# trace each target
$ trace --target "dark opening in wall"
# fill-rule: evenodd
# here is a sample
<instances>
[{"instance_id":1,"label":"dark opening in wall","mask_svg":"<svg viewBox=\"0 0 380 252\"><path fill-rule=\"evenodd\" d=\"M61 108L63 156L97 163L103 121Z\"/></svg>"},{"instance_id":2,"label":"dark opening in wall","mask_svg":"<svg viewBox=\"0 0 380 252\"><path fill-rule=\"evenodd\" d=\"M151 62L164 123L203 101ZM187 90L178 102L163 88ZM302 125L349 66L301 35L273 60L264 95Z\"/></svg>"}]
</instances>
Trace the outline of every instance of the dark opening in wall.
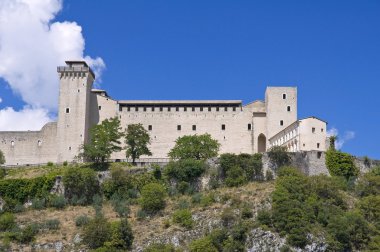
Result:
<instances>
[{"instance_id":1,"label":"dark opening in wall","mask_svg":"<svg viewBox=\"0 0 380 252\"><path fill-rule=\"evenodd\" d=\"M280 126L283 126L284 122L283 124L283 120L280 120Z\"/></svg>"},{"instance_id":2,"label":"dark opening in wall","mask_svg":"<svg viewBox=\"0 0 380 252\"><path fill-rule=\"evenodd\" d=\"M289 106L287 106L287 111L290 112L291 111L291 107Z\"/></svg>"},{"instance_id":3,"label":"dark opening in wall","mask_svg":"<svg viewBox=\"0 0 380 252\"><path fill-rule=\"evenodd\" d=\"M160 111L162 112L163 111L163 107L160 107Z\"/></svg>"},{"instance_id":4,"label":"dark opening in wall","mask_svg":"<svg viewBox=\"0 0 380 252\"><path fill-rule=\"evenodd\" d=\"M315 129L316 128L312 127L312 133L315 133Z\"/></svg>"},{"instance_id":5,"label":"dark opening in wall","mask_svg":"<svg viewBox=\"0 0 380 252\"><path fill-rule=\"evenodd\" d=\"M179 107L176 107L176 111L178 112L179 111Z\"/></svg>"},{"instance_id":6,"label":"dark opening in wall","mask_svg":"<svg viewBox=\"0 0 380 252\"><path fill-rule=\"evenodd\" d=\"M286 96L288 95L284 94L282 95L283 99L286 99L288 97Z\"/></svg>"},{"instance_id":7,"label":"dark opening in wall","mask_svg":"<svg viewBox=\"0 0 380 252\"><path fill-rule=\"evenodd\" d=\"M169 106L168 109L169 113L171 110L171 108Z\"/></svg>"},{"instance_id":8,"label":"dark opening in wall","mask_svg":"<svg viewBox=\"0 0 380 252\"><path fill-rule=\"evenodd\" d=\"M226 107L225 106L224 111L228 111L228 107Z\"/></svg>"},{"instance_id":9,"label":"dark opening in wall","mask_svg":"<svg viewBox=\"0 0 380 252\"><path fill-rule=\"evenodd\" d=\"M226 126L225 128L225 124L222 124L221 127L222 130L225 130Z\"/></svg>"},{"instance_id":10,"label":"dark opening in wall","mask_svg":"<svg viewBox=\"0 0 380 252\"><path fill-rule=\"evenodd\" d=\"M320 146L320 143L317 143L317 147L319 150Z\"/></svg>"},{"instance_id":11,"label":"dark opening in wall","mask_svg":"<svg viewBox=\"0 0 380 252\"><path fill-rule=\"evenodd\" d=\"M187 107L184 107L184 111L187 111Z\"/></svg>"},{"instance_id":12,"label":"dark opening in wall","mask_svg":"<svg viewBox=\"0 0 380 252\"><path fill-rule=\"evenodd\" d=\"M131 108L129 107L127 107L127 111L129 112Z\"/></svg>"},{"instance_id":13,"label":"dark opening in wall","mask_svg":"<svg viewBox=\"0 0 380 252\"><path fill-rule=\"evenodd\" d=\"M151 131L152 129L152 125L148 125L148 130Z\"/></svg>"},{"instance_id":14,"label":"dark opening in wall","mask_svg":"<svg viewBox=\"0 0 380 252\"><path fill-rule=\"evenodd\" d=\"M208 111L210 112L211 111L211 107L208 107Z\"/></svg>"},{"instance_id":15,"label":"dark opening in wall","mask_svg":"<svg viewBox=\"0 0 380 252\"><path fill-rule=\"evenodd\" d=\"M252 130L252 125L250 124L248 124L248 130Z\"/></svg>"},{"instance_id":16,"label":"dark opening in wall","mask_svg":"<svg viewBox=\"0 0 380 252\"><path fill-rule=\"evenodd\" d=\"M146 106L145 108L144 106L143 111L146 112L147 110Z\"/></svg>"},{"instance_id":17,"label":"dark opening in wall","mask_svg":"<svg viewBox=\"0 0 380 252\"><path fill-rule=\"evenodd\" d=\"M322 152L318 152L317 154L317 158L320 159L322 155Z\"/></svg>"},{"instance_id":18,"label":"dark opening in wall","mask_svg":"<svg viewBox=\"0 0 380 252\"><path fill-rule=\"evenodd\" d=\"M181 129L181 125L177 125L177 130L180 131Z\"/></svg>"},{"instance_id":19,"label":"dark opening in wall","mask_svg":"<svg viewBox=\"0 0 380 252\"><path fill-rule=\"evenodd\" d=\"M216 111L219 111L219 107L216 107Z\"/></svg>"},{"instance_id":20,"label":"dark opening in wall","mask_svg":"<svg viewBox=\"0 0 380 252\"><path fill-rule=\"evenodd\" d=\"M192 111L194 112L195 111L195 107L192 107Z\"/></svg>"},{"instance_id":21,"label":"dark opening in wall","mask_svg":"<svg viewBox=\"0 0 380 252\"><path fill-rule=\"evenodd\" d=\"M151 111L154 112L155 110L154 106L153 108L152 106Z\"/></svg>"},{"instance_id":22,"label":"dark opening in wall","mask_svg":"<svg viewBox=\"0 0 380 252\"><path fill-rule=\"evenodd\" d=\"M135 107L135 111L137 112L138 111L138 107Z\"/></svg>"},{"instance_id":23,"label":"dark opening in wall","mask_svg":"<svg viewBox=\"0 0 380 252\"><path fill-rule=\"evenodd\" d=\"M192 125L192 130L195 131L196 131L196 125Z\"/></svg>"},{"instance_id":24,"label":"dark opening in wall","mask_svg":"<svg viewBox=\"0 0 380 252\"><path fill-rule=\"evenodd\" d=\"M66 108L66 113L70 113L70 108Z\"/></svg>"},{"instance_id":25,"label":"dark opening in wall","mask_svg":"<svg viewBox=\"0 0 380 252\"><path fill-rule=\"evenodd\" d=\"M200 107L200 111L202 112L203 111L203 107Z\"/></svg>"},{"instance_id":26,"label":"dark opening in wall","mask_svg":"<svg viewBox=\"0 0 380 252\"><path fill-rule=\"evenodd\" d=\"M233 111L235 112L236 111L236 107L233 107Z\"/></svg>"},{"instance_id":27,"label":"dark opening in wall","mask_svg":"<svg viewBox=\"0 0 380 252\"><path fill-rule=\"evenodd\" d=\"M102 107L100 106L98 106L98 108L100 111Z\"/></svg>"}]
</instances>

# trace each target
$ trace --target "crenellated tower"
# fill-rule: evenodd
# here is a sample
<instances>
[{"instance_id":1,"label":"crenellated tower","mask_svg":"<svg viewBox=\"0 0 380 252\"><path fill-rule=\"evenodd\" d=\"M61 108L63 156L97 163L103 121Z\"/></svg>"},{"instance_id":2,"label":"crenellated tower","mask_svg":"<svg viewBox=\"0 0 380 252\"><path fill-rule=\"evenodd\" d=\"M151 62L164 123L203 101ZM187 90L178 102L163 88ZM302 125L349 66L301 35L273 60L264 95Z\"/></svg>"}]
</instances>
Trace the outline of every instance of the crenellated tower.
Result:
<instances>
[{"instance_id":1,"label":"crenellated tower","mask_svg":"<svg viewBox=\"0 0 380 252\"><path fill-rule=\"evenodd\" d=\"M58 121L57 126L57 130L58 162L72 161L76 155L77 157L80 146L88 141L88 133L90 125L90 104L91 90L95 75L85 61L66 61L66 66L61 66L57 68L60 80L59 93Z\"/></svg>"}]
</instances>

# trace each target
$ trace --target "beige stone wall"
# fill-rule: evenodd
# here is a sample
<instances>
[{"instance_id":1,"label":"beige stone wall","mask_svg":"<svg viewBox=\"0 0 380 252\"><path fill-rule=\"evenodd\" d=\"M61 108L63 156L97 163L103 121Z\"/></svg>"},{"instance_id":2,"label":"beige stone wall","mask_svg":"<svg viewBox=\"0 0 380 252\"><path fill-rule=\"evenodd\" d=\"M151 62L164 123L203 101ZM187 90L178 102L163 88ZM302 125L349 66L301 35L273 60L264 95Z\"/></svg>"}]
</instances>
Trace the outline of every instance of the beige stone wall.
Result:
<instances>
[{"instance_id":1,"label":"beige stone wall","mask_svg":"<svg viewBox=\"0 0 380 252\"><path fill-rule=\"evenodd\" d=\"M299 132L300 136L300 151L310 151L314 150L321 151L326 151L326 136L327 138L326 131L326 122L320 120L316 118L312 117L300 120Z\"/></svg>"},{"instance_id":2,"label":"beige stone wall","mask_svg":"<svg viewBox=\"0 0 380 252\"><path fill-rule=\"evenodd\" d=\"M18 165L35 164L51 162L57 162L57 149L58 145L56 140L57 130L57 123L48 123L39 131L11 132L0 132L0 149L4 154L6 158L6 165Z\"/></svg>"}]
</instances>

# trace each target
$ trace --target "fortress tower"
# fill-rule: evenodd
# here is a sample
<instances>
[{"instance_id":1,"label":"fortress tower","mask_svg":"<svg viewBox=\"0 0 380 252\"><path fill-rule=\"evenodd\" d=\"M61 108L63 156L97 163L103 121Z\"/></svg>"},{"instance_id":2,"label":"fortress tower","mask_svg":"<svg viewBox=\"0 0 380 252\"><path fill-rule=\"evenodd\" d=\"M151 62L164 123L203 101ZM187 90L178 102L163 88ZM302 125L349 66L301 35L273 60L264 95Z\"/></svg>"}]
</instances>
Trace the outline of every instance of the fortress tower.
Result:
<instances>
[{"instance_id":1,"label":"fortress tower","mask_svg":"<svg viewBox=\"0 0 380 252\"><path fill-rule=\"evenodd\" d=\"M78 155L78 151L81 145L88 142L88 133L90 126L90 99L92 84L95 78L94 74L85 61L66 61L67 66L61 66L57 68L60 80L59 95L58 120L57 125L57 142L59 153L58 151L57 162L71 161Z\"/></svg>"}]
</instances>

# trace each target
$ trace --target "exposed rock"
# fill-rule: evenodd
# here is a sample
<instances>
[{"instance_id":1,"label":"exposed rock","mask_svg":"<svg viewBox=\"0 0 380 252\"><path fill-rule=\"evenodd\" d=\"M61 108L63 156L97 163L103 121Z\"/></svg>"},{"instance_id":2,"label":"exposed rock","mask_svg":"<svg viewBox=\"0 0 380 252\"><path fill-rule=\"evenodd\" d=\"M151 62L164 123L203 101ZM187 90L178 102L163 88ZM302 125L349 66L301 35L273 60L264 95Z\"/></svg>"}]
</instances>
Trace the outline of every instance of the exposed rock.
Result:
<instances>
[{"instance_id":1,"label":"exposed rock","mask_svg":"<svg viewBox=\"0 0 380 252\"><path fill-rule=\"evenodd\" d=\"M266 231L260 228L256 228L256 229L251 230L248 236L246 245L247 249L248 252L270 251L279 252L281 248L285 245L286 241L285 238L281 238L278 233L274 233L270 231Z\"/></svg>"},{"instance_id":2,"label":"exposed rock","mask_svg":"<svg viewBox=\"0 0 380 252\"><path fill-rule=\"evenodd\" d=\"M73 243L76 244L80 244L82 240L82 239L79 233L78 233L74 236L73 241Z\"/></svg>"},{"instance_id":3,"label":"exposed rock","mask_svg":"<svg viewBox=\"0 0 380 252\"><path fill-rule=\"evenodd\" d=\"M50 191L51 194L64 195L65 191L65 188L62 180L62 176L56 176L55 182L54 185Z\"/></svg>"}]
</instances>

